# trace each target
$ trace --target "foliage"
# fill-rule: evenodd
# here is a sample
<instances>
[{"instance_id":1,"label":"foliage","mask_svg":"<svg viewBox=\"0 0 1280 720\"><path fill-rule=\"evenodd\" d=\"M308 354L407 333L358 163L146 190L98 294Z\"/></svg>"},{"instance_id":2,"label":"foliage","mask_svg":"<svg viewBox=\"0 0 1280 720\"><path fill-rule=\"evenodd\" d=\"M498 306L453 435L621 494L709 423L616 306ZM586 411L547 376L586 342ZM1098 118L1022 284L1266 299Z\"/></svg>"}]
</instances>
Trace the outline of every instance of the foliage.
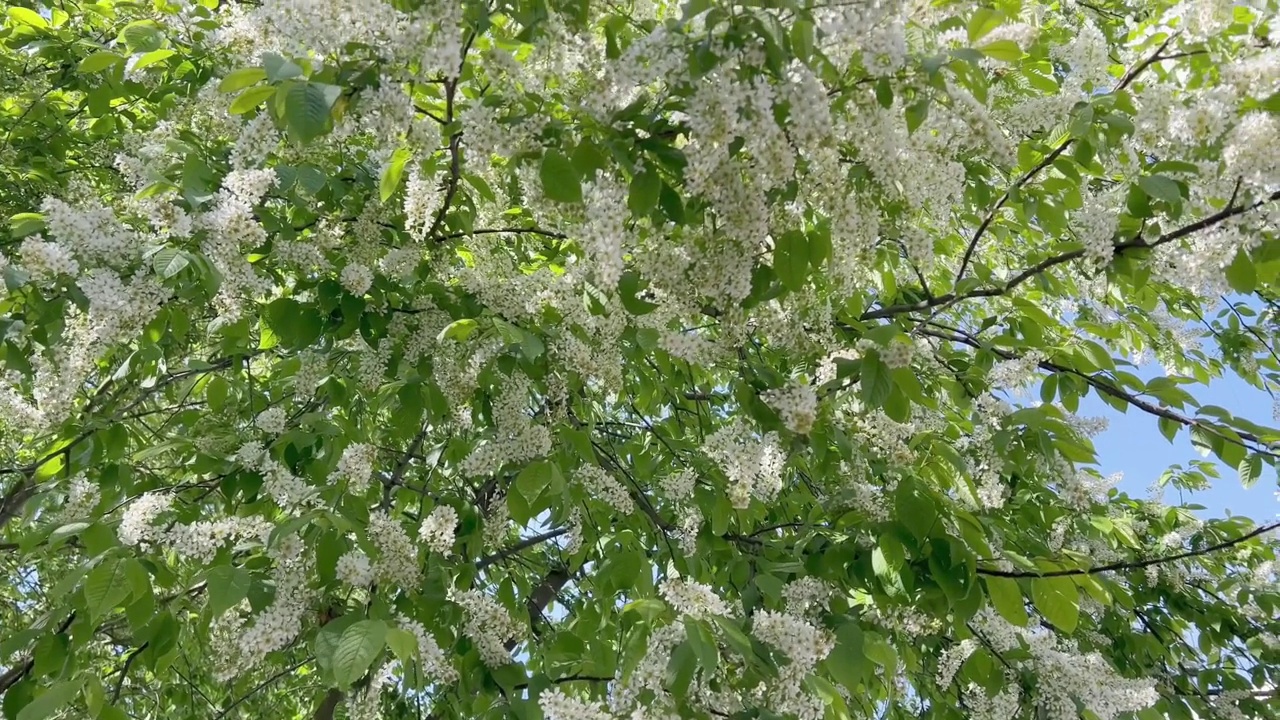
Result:
<instances>
[{"instance_id":1,"label":"foliage","mask_svg":"<svg viewBox=\"0 0 1280 720\"><path fill-rule=\"evenodd\" d=\"M0 304L0 568L0 705L6 718L660 718L1275 718L1280 645L1276 526L1128 496L1099 474L1091 438L1100 423L1075 415L1089 394L1191 440L1208 459L1172 468L1158 483L1191 490L1217 481L1218 460L1247 484L1273 481L1280 431L1195 400L1194 388L1230 373L1269 393L1280 387L1280 236L1280 71L1275 2L986 2L618 0L261 0L53 0L6 5L0 40L0 209L11 221L0 259L6 293Z\"/></svg>"}]
</instances>

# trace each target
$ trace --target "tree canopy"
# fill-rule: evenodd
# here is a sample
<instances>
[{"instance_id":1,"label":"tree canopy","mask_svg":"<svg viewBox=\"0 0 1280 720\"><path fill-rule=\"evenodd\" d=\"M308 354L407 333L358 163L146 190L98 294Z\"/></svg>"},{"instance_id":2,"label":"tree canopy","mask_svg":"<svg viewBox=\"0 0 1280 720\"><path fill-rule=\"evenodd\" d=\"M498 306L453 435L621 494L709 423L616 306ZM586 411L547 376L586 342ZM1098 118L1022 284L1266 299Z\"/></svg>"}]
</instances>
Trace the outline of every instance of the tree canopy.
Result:
<instances>
[{"instance_id":1,"label":"tree canopy","mask_svg":"<svg viewBox=\"0 0 1280 720\"><path fill-rule=\"evenodd\" d=\"M1276 1L964 0L9 0L0 32L0 211L10 224L0 244L0 707L8 720L53 718L780 719L1172 720L1280 718L1280 551L1272 509L1217 519L1162 499L1158 489L1275 481L1280 429L1197 400L1196 389L1233 374L1264 393L1280 391L1280 41ZM1092 440L1104 423L1077 413L1090 395L1192 443L1205 457L1152 479L1158 492L1135 499L1101 472Z\"/></svg>"}]
</instances>

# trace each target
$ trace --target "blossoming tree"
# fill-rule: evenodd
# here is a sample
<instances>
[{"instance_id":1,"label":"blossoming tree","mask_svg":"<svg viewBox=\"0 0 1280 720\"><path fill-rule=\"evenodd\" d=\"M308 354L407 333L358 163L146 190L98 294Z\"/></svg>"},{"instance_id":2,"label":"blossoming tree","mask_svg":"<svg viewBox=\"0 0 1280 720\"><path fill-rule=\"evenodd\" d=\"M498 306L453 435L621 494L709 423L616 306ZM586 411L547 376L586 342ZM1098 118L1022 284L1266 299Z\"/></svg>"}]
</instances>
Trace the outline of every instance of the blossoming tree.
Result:
<instances>
[{"instance_id":1,"label":"blossoming tree","mask_svg":"<svg viewBox=\"0 0 1280 720\"><path fill-rule=\"evenodd\" d=\"M1100 423L1074 414L1088 395L1189 439L1207 457L1162 479L1181 489L1274 477L1280 431L1195 400L1194 387L1233 373L1266 393L1280 389L1280 37L1276 1L713 0L9 0L0 33L0 209L11 223L0 250L5 290L0 310L0 703L5 718L735 718L1086 718L1276 718L1280 658L1276 526L1127 496L1099 473L1091 439Z\"/></svg>"}]
</instances>

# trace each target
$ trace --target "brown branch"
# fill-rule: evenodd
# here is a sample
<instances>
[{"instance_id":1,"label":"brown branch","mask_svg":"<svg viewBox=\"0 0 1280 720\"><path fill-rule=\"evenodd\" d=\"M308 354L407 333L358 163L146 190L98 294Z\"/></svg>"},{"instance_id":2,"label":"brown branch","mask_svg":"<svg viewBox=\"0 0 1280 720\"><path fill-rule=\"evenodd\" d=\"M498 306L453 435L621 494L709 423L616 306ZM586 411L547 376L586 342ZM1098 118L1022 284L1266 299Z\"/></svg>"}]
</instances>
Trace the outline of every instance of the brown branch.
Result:
<instances>
[{"instance_id":1,"label":"brown branch","mask_svg":"<svg viewBox=\"0 0 1280 720\"><path fill-rule=\"evenodd\" d=\"M989 211L975 232L967 246L953 286L958 288L970 264L979 242L994 221L998 213L1007 203L1014 191L1021 188L1054 162L1073 144L1075 138L1068 138L1057 146L1034 167L1015 181L1001 196ZM1177 36L1173 34L1154 52L1124 75L1113 89L1112 94L1123 90L1139 76L1149 66L1162 59L1161 55Z\"/></svg>"},{"instance_id":2,"label":"brown branch","mask_svg":"<svg viewBox=\"0 0 1280 720\"><path fill-rule=\"evenodd\" d=\"M482 570L493 564L518 553L528 548L535 546L544 542L564 535L569 532L569 528L559 528L523 539L513 545L481 558L476 564L476 570Z\"/></svg>"},{"instance_id":3,"label":"brown branch","mask_svg":"<svg viewBox=\"0 0 1280 720\"><path fill-rule=\"evenodd\" d=\"M949 306L963 300L981 297L998 297L1006 294L1025 282L1054 267L1084 257L1082 248L1050 257L1023 271L1002 285L982 288L958 295L951 293L914 303L892 305L865 312L858 319L863 320L890 318L905 313L923 311L939 306ZM1276 191L1262 199L1247 205L1230 204L1222 210L1193 223L1165 234L1150 242L1137 238L1115 244L1114 249L1117 255L1136 249L1151 249L1189 236L1237 215L1252 211L1267 203L1280 199L1280 191Z\"/></svg>"},{"instance_id":4,"label":"brown branch","mask_svg":"<svg viewBox=\"0 0 1280 720\"><path fill-rule=\"evenodd\" d=\"M1208 554L1232 547L1253 538L1280 528L1280 521L1266 525L1262 525L1239 537L1197 550L1189 550L1174 555L1137 561L1118 562L1086 569L1057 570L1041 572L1019 571L1009 571L985 568L978 568L977 572L982 575L1015 578L1027 577L1033 578L1061 577L1091 575L1114 571L1132 570Z\"/></svg>"},{"instance_id":5,"label":"brown branch","mask_svg":"<svg viewBox=\"0 0 1280 720\"><path fill-rule=\"evenodd\" d=\"M1280 454L1270 449L1268 443L1251 433L1232 430L1232 434L1226 434L1214 425L1142 399L1136 395L1125 391L1093 375L1045 360L1038 363L1038 367L1049 372L1069 374L1081 378L1097 391L1120 400L1151 415L1163 418L1187 427L1198 427L1225 441L1271 458L1280 459ZM922 334L967 345L971 347L982 349L984 345L971 335L926 321L930 327L920 329ZM1005 360L1021 359L1021 355L993 347L986 348Z\"/></svg>"},{"instance_id":6,"label":"brown branch","mask_svg":"<svg viewBox=\"0 0 1280 720\"><path fill-rule=\"evenodd\" d=\"M336 709L343 696L342 692L335 688L331 688L326 694L323 700L317 707L312 716L312 720L333 720Z\"/></svg>"},{"instance_id":7,"label":"brown branch","mask_svg":"<svg viewBox=\"0 0 1280 720\"><path fill-rule=\"evenodd\" d=\"M479 235L494 234L530 234L539 235L556 239L565 239L569 236L564 233L534 227L528 228L513 228L492 228L458 232L438 236L434 239L439 242Z\"/></svg>"}]
</instances>

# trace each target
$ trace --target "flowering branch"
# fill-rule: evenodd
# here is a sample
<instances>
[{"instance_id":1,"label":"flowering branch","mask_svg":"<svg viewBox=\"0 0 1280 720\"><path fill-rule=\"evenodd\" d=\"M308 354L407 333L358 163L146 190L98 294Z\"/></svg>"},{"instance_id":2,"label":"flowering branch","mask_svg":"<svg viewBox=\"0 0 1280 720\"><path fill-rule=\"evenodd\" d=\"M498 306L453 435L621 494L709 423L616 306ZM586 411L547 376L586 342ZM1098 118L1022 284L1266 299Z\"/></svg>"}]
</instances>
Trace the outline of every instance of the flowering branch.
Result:
<instances>
[{"instance_id":1,"label":"flowering branch","mask_svg":"<svg viewBox=\"0 0 1280 720\"><path fill-rule=\"evenodd\" d=\"M1231 434L1224 433L1215 425L1184 415L1164 406L1156 405L1100 379L1096 376L1045 360L1038 363L1040 368L1051 372L1069 374L1080 378L1099 392L1120 400L1149 414L1172 421L1186 427L1200 428L1225 441L1269 457L1280 459L1280 453L1270 450L1267 443L1253 433L1236 431ZM931 327L921 329L922 334L963 344L976 348L984 348L983 344L971 335L930 322ZM985 347L1005 360L1021 359L1021 355L993 347Z\"/></svg>"},{"instance_id":2,"label":"flowering branch","mask_svg":"<svg viewBox=\"0 0 1280 720\"><path fill-rule=\"evenodd\" d=\"M988 568L978 568L977 572L983 575L1013 578L1027 577L1032 578L1061 577L1091 575L1114 571L1133 570L1189 558L1205 555L1235 546L1248 540L1280 528L1280 522L1260 526L1239 537L1197 550L1189 550L1174 555L1137 561L1118 562L1086 569L1069 569L1038 572L1028 571L1010 571Z\"/></svg>"},{"instance_id":3,"label":"flowering branch","mask_svg":"<svg viewBox=\"0 0 1280 720\"><path fill-rule=\"evenodd\" d=\"M569 532L569 528L559 528L526 538L513 545L480 559L476 564L476 570L482 570L493 564L518 553L528 548L535 546L544 542L564 535Z\"/></svg>"},{"instance_id":4,"label":"flowering branch","mask_svg":"<svg viewBox=\"0 0 1280 720\"><path fill-rule=\"evenodd\" d=\"M974 298L1003 296L1025 282L1056 266L1082 258L1085 252L1082 248L1048 258L1023 271L1002 285L976 289L962 294L950 293L914 303L893 305L865 312L860 316L861 320L889 318L905 313L926 310L939 306L949 307L961 301ZM1280 199L1280 191L1275 191L1262 199L1246 205L1236 205L1233 201L1220 211L1188 225L1165 234L1149 242L1138 237L1113 245L1116 255L1135 249L1151 249L1188 236L1213 226L1227 219L1256 209L1267 203Z\"/></svg>"}]
</instances>

